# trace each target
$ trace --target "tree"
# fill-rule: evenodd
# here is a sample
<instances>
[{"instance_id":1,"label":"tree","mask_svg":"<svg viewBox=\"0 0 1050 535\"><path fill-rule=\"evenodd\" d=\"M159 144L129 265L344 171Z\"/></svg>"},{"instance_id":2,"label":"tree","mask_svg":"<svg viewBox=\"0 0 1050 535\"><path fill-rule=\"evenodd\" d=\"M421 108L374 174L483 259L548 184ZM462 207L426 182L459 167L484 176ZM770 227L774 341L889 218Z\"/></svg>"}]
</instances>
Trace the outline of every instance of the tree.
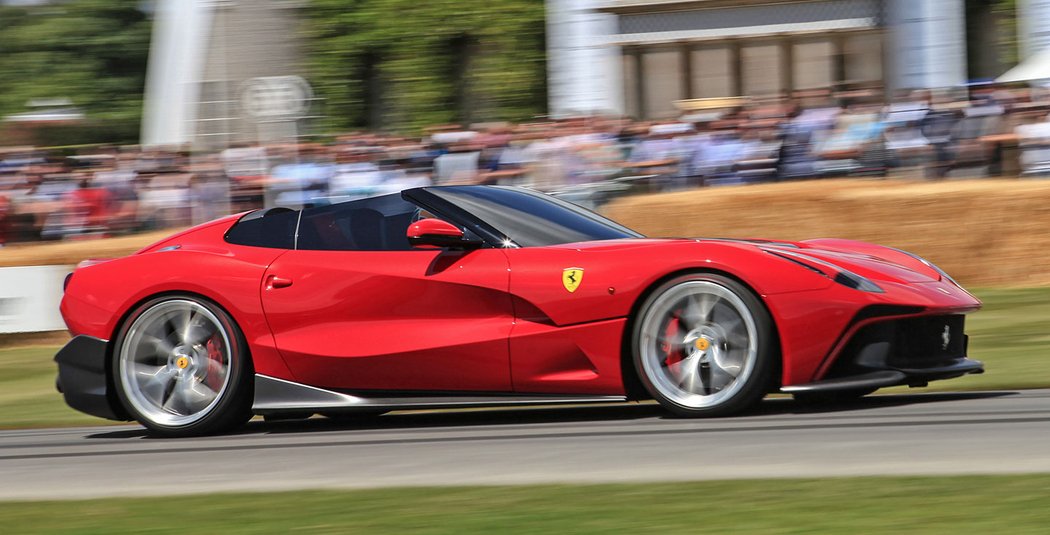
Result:
<instances>
[{"instance_id":1,"label":"tree","mask_svg":"<svg viewBox=\"0 0 1050 535\"><path fill-rule=\"evenodd\" d=\"M68 98L85 111L90 121L98 126L92 130L92 138L82 142L132 142L137 141L151 28L149 17L140 10L141 0L70 0L65 2L35 7L0 7L0 89L0 116L25 110L26 102L33 99Z\"/></svg>"},{"instance_id":2,"label":"tree","mask_svg":"<svg viewBox=\"0 0 1050 535\"><path fill-rule=\"evenodd\" d=\"M303 17L312 82L318 95L326 99L330 127L338 129L369 127L413 128L440 123L499 120L521 120L545 112L546 101L544 1L540 0L497 0L489 2L464 2L449 0L312 0Z\"/></svg>"}]
</instances>

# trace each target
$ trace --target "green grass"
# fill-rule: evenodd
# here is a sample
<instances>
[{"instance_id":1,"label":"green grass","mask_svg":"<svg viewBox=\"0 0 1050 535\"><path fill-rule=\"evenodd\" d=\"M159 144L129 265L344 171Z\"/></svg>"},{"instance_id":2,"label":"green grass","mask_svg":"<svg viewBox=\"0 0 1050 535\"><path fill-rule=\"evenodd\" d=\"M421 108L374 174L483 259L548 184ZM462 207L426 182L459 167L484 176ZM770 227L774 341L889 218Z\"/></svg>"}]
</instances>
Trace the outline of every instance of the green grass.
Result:
<instances>
[{"instance_id":1,"label":"green grass","mask_svg":"<svg viewBox=\"0 0 1050 535\"><path fill-rule=\"evenodd\" d=\"M988 370L985 374L932 383L928 390L978 390L1040 388L1050 387L1050 288L987 290L976 292L985 303L984 309L968 318L967 330L970 335L970 355L985 362ZM40 346L0 349L0 428L67 426L72 425L97 425L105 421L77 413L67 407L54 387L56 369L52 359L57 347ZM891 392L908 390L904 388L887 390Z\"/></svg>"},{"instance_id":2,"label":"green grass","mask_svg":"<svg viewBox=\"0 0 1050 535\"><path fill-rule=\"evenodd\" d=\"M616 485L418 488L353 491L320 491L54 502L0 502L0 521L5 533L62 533L101 534L130 532L169 533L333 533L510 534L626 533L631 535L681 533L890 533L1046 533L1050 522L1050 475L1016 476L864 478L800 480L730 481Z\"/></svg>"},{"instance_id":3,"label":"green grass","mask_svg":"<svg viewBox=\"0 0 1050 535\"><path fill-rule=\"evenodd\" d=\"M58 348L53 346L33 346L29 347L0 349L0 428L50 427L55 426L98 425L104 421L75 411L67 406L55 387L56 367L53 358Z\"/></svg>"}]
</instances>

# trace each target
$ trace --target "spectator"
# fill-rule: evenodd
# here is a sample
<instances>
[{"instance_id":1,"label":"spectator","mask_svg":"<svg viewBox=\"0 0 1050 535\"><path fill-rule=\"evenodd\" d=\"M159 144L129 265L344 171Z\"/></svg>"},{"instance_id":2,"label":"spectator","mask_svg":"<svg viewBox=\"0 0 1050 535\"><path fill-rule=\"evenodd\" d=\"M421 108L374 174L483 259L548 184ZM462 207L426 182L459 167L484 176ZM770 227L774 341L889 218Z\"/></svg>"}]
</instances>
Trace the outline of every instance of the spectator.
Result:
<instances>
[{"instance_id":1,"label":"spectator","mask_svg":"<svg viewBox=\"0 0 1050 535\"><path fill-rule=\"evenodd\" d=\"M329 183L335 172L335 166L328 162L326 152L318 147L311 145L304 145L300 150L300 160L277 165L270 172L268 193L272 201L266 204L273 205L301 207L309 204L314 200L324 197L327 192Z\"/></svg>"},{"instance_id":2,"label":"spectator","mask_svg":"<svg viewBox=\"0 0 1050 535\"><path fill-rule=\"evenodd\" d=\"M92 185L91 180L83 175L78 184L78 188L69 195L67 212L70 216L67 226L67 232L75 234L84 234L101 233L105 231L111 211L111 196L106 189Z\"/></svg>"},{"instance_id":3,"label":"spectator","mask_svg":"<svg viewBox=\"0 0 1050 535\"><path fill-rule=\"evenodd\" d=\"M469 142L458 142L450 147L449 152L437 157L434 161L434 183L439 184L465 184L474 183L478 180L480 156L481 156L480 147Z\"/></svg>"},{"instance_id":4,"label":"spectator","mask_svg":"<svg viewBox=\"0 0 1050 535\"><path fill-rule=\"evenodd\" d=\"M239 144L216 154L197 154L193 160L179 148L100 147L65 158L53 152L21 147L0 153L0 243L120 233L203 221L221 214L278 204L296 207L384 193L427 184L507 184L529 186L594 206L610 191L680 188L832 176L860 176L885 173L887 168L926 167L928 177L996 174L1006 168L1007 148L1020 141L1023 174L1049 175L1047 123L1050 106L1039 91L986 87L974 89L969 101L948 93L904 92L886 107L874 92L807 91L768 99L731 99L730 108L697 110L676 122L652 123L621 118L584 117L513 124L440 125L421 138L356 132L340 136L332 143Z\"/></svg>"}]
</instances>

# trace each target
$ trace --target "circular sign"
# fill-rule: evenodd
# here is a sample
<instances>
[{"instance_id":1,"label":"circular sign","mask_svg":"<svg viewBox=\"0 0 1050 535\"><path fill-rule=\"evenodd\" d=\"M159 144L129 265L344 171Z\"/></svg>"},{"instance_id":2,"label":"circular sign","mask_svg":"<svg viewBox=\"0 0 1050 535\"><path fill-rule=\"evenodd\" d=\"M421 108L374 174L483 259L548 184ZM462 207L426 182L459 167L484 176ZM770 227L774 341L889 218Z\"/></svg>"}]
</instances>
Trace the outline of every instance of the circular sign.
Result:
<instances>
[{"instance_id":1,"label":"circular sign","mask_svg":"<svg viewBox=\"0 0 1050 535\"><path fill-rule=\"evenodd\" d=\"M241 92L241 107L249 115L259 118L299 118L308 111L313 95L310 85L302 78L298 76L276 76L274 77L258 77L246 81Z\"/></svg>"}]
</instances>

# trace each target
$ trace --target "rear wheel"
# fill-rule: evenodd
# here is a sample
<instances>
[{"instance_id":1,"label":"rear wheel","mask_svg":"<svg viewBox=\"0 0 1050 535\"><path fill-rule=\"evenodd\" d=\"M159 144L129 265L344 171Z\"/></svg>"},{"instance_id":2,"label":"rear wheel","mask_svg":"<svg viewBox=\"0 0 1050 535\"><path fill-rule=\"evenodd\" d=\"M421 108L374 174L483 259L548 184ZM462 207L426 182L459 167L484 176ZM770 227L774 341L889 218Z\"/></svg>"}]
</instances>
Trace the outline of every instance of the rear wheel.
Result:
<instances>
[{"instance_id":1,"label":"rear wheel","mask_svg":"<svg viewBox=\"0 0 1050 535\"><path fill-rule=\"evenodd\" d=\"M157 435L176 437L222 432L243 424L250 418L252 398L251 365L243 335L227 313L209 301L189 296L167 296L146 302L132 313L116 339L112 368L116 393L133 418Z\"/></svg>"},{"instance_id":2,"label":"rear wheel","mask_svg":"<svg viewBox=\"0 0 1050 535\"><path fill-rule=\"evenodd\" d=\"M734 280L720 275L700 273L676 278L657 288L644 302L634 323L632 346L634 364L639 377L650 393L663 407L680 416L718 416L740 411L758 402L766 393L775 364L775 341L771 318L763 305L751 291Z\"/></svg>"}]
</instances>

